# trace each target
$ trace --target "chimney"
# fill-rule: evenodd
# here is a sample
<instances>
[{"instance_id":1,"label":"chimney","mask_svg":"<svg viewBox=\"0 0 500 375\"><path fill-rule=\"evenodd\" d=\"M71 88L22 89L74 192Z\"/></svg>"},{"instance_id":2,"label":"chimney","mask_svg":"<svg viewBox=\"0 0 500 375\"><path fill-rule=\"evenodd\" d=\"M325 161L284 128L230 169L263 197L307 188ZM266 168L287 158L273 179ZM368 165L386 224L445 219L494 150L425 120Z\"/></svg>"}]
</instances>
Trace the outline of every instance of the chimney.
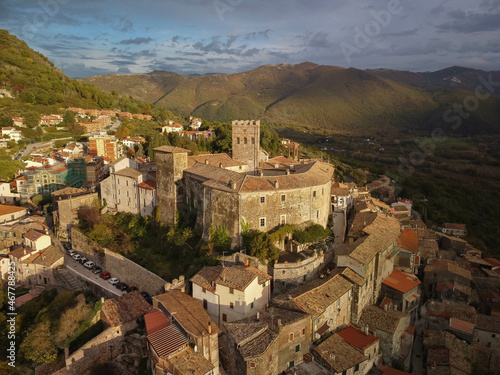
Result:
<instances>
[{"instance_id":1,"label":"chimney","mask_svg":"<svg viewBox=\"0 0 500 375\"><path fill-rule=\"evenodd\" d=\"M265 307L265 311L268 312L269 306L269 304L266 304Z\"/></svg>"},{"instance_id":2,"label":"chimney","mask_svg":"<svg viewBox=\"0 0 500 375\"><path fill-rule=\"evenodd\" d=\"M220 161L219 166L219 168L222 168L222 163Z\"/></svg>"},{"instance_id":3,"label":"chimney","mask_svg":"<svg viewBox=\"0 0 500 375\"><path fill-rule=\"evenodd\" d=\"M208 332L210 336L212 332L211 322L209 322L208 325Z\"/></svg>"},{"instance_id":4,"label":"chimney","mask_svg":"<svg viewBox=\"0 0 500 375\"><path fill-rule=\"evenodd\" d=\"M258 322L260 318L260 314L258 311L256 314L256 319Z\"/></svg>"},{"instance_id":5,"label":"chimney","mask_svg":"<svg viewBox=\"0 0 500 375\"><path fill-rule=\"evenodd\" d=\"M290 171L288 168L286 171L286 175L290 175Z\"/></svg>"},{"instance_id":6,"label":"chimney","mask_svg":"<svg viewBox=\"0 0 500 375\"><path fill-rule=\"evenodd\" d=\"M388 306L387 302L384 306L384 310L387 311L388 311Z\"/></svg>"},{"instance_id":7,"label":"chimney","mask_svg":"<svg viewBox=\"0 0 500 375\"><path fill-rule=\"evenodd\" d=\"M369 334L369 329L368 325L365 325L364 330L364 334L367 335Z\"/></svg>"},{"instance_id":8,"label":"chimney","mask_svg":"<svg viewBox=\"0 0 500 375\"><path fill-rule=\"evenodd\" d=\"M259 174L262 178L264 175L263 170L260 170L259 173Z\"/></svg>"},{"instance_id":9,"label":"chimney","mask_svg":"<svg viewBox=\"0 0 500 375\"><path fill-rule=\"evenodd\" d=\"M235 190L236 188L236 183L235 181L231 179L229 183L231 188L231 189Z\"/></svg>"},{"instance_id":10,"label":"chimney","mask_svg":"<svg viewBox=\"0 0 500 375\"><path fill-rule=\"evenodd\" d=\"M274 183L274 186L277 190L279 187L279 182L276 180Z\"/></svg>"},{"instance_id":11,"label":"chimney","mask_svg":"<svg viewBox=\"0 0 500 375\"><path fill-rule=\"evenodd\" d=\"M244 261L244 266L247 267L249 266L249 262L248 258L245 258Z\"/></svg>"},{"instance_id":12,"label":"chimney","mask_svg":"<svg viewBox=\"0 0 500 375\"><path fill-rule=\"evenodd\" d=\"M280 327L282 326L282 322L281 319L278 319L277 323L279 328Z\"/></svg>"},{"instance_id":13,"label":"chimney","mask_svg":"<svg viewBox=\"0 0 500 375\"><path fill-rule=\"evenodd\" d=\"M209 163L208 159L205 159L205 164L209 164Z\"/></svg>"}]
</instances>

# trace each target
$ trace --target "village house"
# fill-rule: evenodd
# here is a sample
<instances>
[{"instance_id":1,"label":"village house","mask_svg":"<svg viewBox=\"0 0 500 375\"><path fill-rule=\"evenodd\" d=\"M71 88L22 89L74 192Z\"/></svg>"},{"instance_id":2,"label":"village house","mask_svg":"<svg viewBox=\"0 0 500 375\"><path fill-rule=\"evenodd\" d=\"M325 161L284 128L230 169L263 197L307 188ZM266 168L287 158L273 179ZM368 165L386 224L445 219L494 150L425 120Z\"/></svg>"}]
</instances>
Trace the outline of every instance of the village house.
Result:
<instances>
[{"instance_id":1,"label":"village house","mask_svg":"<svg viewBox=\"0 0 500 375\"><path fill-rule=\"evenodd\" d=\"M0 223L4 223L13 221L21 218L27 215L27 208L16 206L12 206L8 205L0 204Z\"/></svg>"},{"instance_id":2,"label":"village house","mask_svg":"<svg viewBox=\"0 0 500 375\"><path fill-rule=\"evenodd\" d=\"M462 340L466 340L470 343L472 341L474 329L476 322L477 313L474 307L466 305L465 304L446 300L441 302L430 300L426 303L424 311L425 315L425 325L426 329L438 331L448 331Z\"/></svg>"},{"instance_id":3,"label":"village house","mask_svg":"<svg viewBox=\"0 0 500 375\"><path fill-rule=\"evenodd\" d=\"M197 140L203 139L208 140L211 136L211 132L207 131L185 131L183 130L178 133L182 136L186 137L194 141L199 141Z\"/></svg>"},{"instance_id":4,"label":"village house","mask_svg":"<svg viewBox=\"0 0 500 375\"><path fill-rule=\"evenodd\" d=\"M411 345L406 345L403 336L407 336L409 332L407 332L410 326L410 315L406 313L394 310L384 309L372 305L366 307L363 312L357 325L362 328L367 327L369 332L380 339L380 350L385 364L392 364L393 361L400 362L408 362L411 356Z\"/></svg>"},{"instance_id":5,"label":"village house","mask_svg":"<svg viewBox=\"0 0 500 375\"><path fill-rule=\"evenodd\" d=\"M69 238L70 231L72 226L78 223L78 211L81 206L91 206L99 201L98 193L76 188L67 187L52 193L54 226L56 234L60 237Z\"/></svg>"},{"instance_id":6,"label":"village house","mask_svg":"<svg viewBox=\"0 0 500 375\"><path fill-rule=\"evenodd\" d=\"M339 273L336 273L324 279L319 278L306 283L295 289L273 298L273 305L292 310L305 312L311 315L312 323L312 341L316 341L330 331L335 331L340 328L345 327L350 323L351 315L351 307L353 283Z\"/></svg>"},{"instance_id":7,"label":"village house","mask_svg":"<svg viewBox=\"0 0 500 375\"><path fill-rule=\"evenodd\" d=\"M171 125L170 123L167 125L162 127L162 133L180 133L182 130L183 132L183 126L177 123L173 123L173 121Z\"/></svg>"},{"instance_id":8,"label":"village house","mask_svg":"<svg viewBox=\"0 0 500 375\"><path fill-rule=\"evenodd\" d=\"M222 168L233 171L243 173L247 172L247 164L243 162L236 160L232 159L229 155L225 153L219 154L211 154L193 155L188 157L188 167L192 167L196 164L207 164L217 168Z\"/></svg>"},{"instance_id":9,"label":"village house","mask_svg":"<svg viewBox=\"0 0 500 375\"><path fill-rule=\"evenodd\" d=\"M410 314L412 323L416 320L418 308L420 303L420 294L419 287L421 283L419 279L413 274L407 274L399 270L395 270L383 281L381 294L382 304L381 303L383 309L387 303L389 309L396 309Z\"/></svg>"},{"instance_id":10,"label":"village house","mask_svg":"<svg viewBox=\"0 0 500 375\"><path fill-rule=\"evenodd\" d=\"M189 340L186 334L182 331L160 310L153 309L144 316L147 335L147 344L149 351L149 361L148 366L154 374L161 373L169 373L183 375L214 375L214 365L204 357L193 350L189 345Z\"/></svg>"},{"instance_id":11,"label":"village house","mask_svg":"<svg viewBox=\"0 0 500 375\"><path fill-rule=\"evenodd\" d=\"M463 237L467 235L466 225L464 224L452 223L444 223L442 227L442 233L447 234L452 236Z\"/></svg>"},{"instance_id":12,"label":"village house","mask_svg":"<svg viewBox=\"0 0 500 375\"><path fill-rule=\"evenodd\" d=\"M470 287L472 279L471 272L459 266L457 262L442 260L435 263L426 265L424 269L424 294L429 298L437 298L438 293L441 285L447 285L451 282L453 282L456 288L460 288L460 284L466 287Z\"/></svg>"},{"instance_id":13,"label":"village house","mask_svg":"<svg viewBox=\"0 0 500 375\"><path fill-rule=\"evenodd\" d=\"M218 337L221 332L219 328L206 312L201 303L194 298L179 290L173 290L163 294L153 297L153 307L163 312L166 316L188 340L189 346L206 359L214 366L213 375L219 375L219 352Z\"/></svg>"},{"instance_id":14,"label":"village house","mask_svg":"<svg viewBox=\"0 0 500 375\"><path fill-rule=\"evenodd\" d=\"M272 277L266 273L252 266L248 266L235 265L229 267L219 266L209 267L205 267L190 279L193 284L192 293L193 297L199 301L212 319L219 324L236 321L254 315L258 312L263 312L270 299L271 289L271 281Z\"/></svg>"},{"instance_id":15,"label":"village house","mask_svg":"<svg viewBox=\"0 0 500 375\"><path fill-rule=\"evenodd\" d=\"M317 363L321 364L324 367L330 372L337 375L364 375L369 371L371 362L368 357L364 355L354 347L346 342L344 340L339 334L334 334L313 349L313 355Z\"/></svg>"},{"instance_id":16,"label":"village house","mask_svg":"<svg viewBox=\"0 0 500 375\"><path fill-rule=\"evenodd\" d=\"M8 137L11 141L15 141L16 142L22 139L22 132L17 130L13 127L3 127L2 130L2 137Z\"/></svg>"},{"instance_id":17,"label":"village house","mask_svg":"<svg viewBox=\"0 0 500 375\"><path fill-rule=\"evenodd\" d=\"M45 218L41 217L29 217L13 222L4 224L0 224L0 239L4 243L5 248L12 248L20 245L24 243L24 236L28 231L33 230L38 232L48 234L48 228L45 224Z\"/></svg>"},{"instance_id":18,"label":"village house","mask_svg":"<svg viewBox=\"0 0 500 375\"><path fill-rule=\"evenodd\" d=\"M352 325L336 333L347 343L355 348L359 351L366 357L368 357L368 362L365 367L365 371L367 371L378 364L379 356L379 345L380 339L370 334L365 326L365 332Z\"/></svg>"},{"instance_id":19,"label":"village house","mask_svg":"<svg viewBox=\"0 0 500 375\"><path fill-rule=\"evenodd\" d=\"M478 313L474 333L474 337L476 341L485 346L494 350L500 350L500 317L486 315Z\"/></svg>"},{"instance_id":20,"label":"village house","mask_svg":"<svg viewBox=\"0 0 500 375\"><path fill-rule=\"evenodd\" d=\"M12 117L13 123L14 126L17 127L26 127L26 126L25 122L24 117Z\"/></svg>"},{"instance_id":21,"label":"village house","mask_svg":"<svg viewBox=\"0 0 500 375\"><path fill-rule=\"evenodd\" d=\"M459 339L449 332L443 331L424 331L423 339L424 351L426 361L427 375L457 374L472 374L472 347Z\"/></svg>"},{"instance_id":22,"label":"village house","mask_svg":"<svg viewBox=\"0 0 500 375\"><path fill-rule=\"evenodd\" d=\"M420 265L419 243L418 234L416 231L409 229L403 228L401 235L397 240L397 244L399 251L397 255L394 260L394 267L402 271L410 273L417 273Z\"/></svg>"},{"instance_id":23,"label":"village house","mask_svg":"<svg viewBox=\"0 0 500 375\"><path fill-rule=\"evenodd\" d=\"M140 136L137 136L133 137L128 137L124 139L121 140L122 144L128 148L129 149L134 148L136 144L137 145L142 144L146 142L145 138Z\"/></svg>"},{"instance_id":24,"label":"village house","mask_svg":"<svg viewBox=\"0 0 500 375\"><path fill-rule=\"evenodd\" d=\"M12 192L12 186L10 183L6 182L0 182L0 203L3 204L7 203L10 204L14 203L19 200L20 197L18 193Z\"/></svg>"},{"instance_id":25,"label":"village house","mask_svg":"<svg viewBox=\"0 0 500 375\"><path fill-rule=\"evenodd\" d=\"M223 340L224 344L221 349L227 373L250 374L260 374L279 373L302 362L304 355L308 354L311 341L311 317L306 313L273 307L269 307L264 313L242 320L224 324L227 334ZM263 345L260 353L255 351L257 343L267 343Z\"/></svg>"}]
</instances>

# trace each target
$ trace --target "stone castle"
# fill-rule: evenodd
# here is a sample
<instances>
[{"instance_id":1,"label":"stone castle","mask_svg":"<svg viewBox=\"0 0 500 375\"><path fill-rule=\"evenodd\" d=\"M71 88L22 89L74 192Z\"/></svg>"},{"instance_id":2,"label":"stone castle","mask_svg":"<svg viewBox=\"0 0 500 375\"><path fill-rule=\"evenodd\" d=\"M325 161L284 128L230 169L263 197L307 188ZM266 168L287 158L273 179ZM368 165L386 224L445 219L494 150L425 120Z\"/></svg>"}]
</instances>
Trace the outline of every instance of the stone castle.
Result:
<instances>
[{"instance_id":1,"label":"stone castle","mask_svg":"<svg viewBox=\"0 0 500 375\"><path fill-rule=\"evenodd\" d=\"M315 223L326 227L330 211L330 193L334 167L321 161L298 162L285 168L260 168L263 163L260 147L260 121L232 121L232 139L233 155L219 154L188 156L189 150L171 146L162 146L155 149L157 166L157 195L161 220L168 225L175 224L179 214L196 219L195 229L207 239L210 227L224 226L231 237L233 247L241 245L242 224L247 223L251 229L267 232L281 225Z\"/></svg>"}]
</instances>

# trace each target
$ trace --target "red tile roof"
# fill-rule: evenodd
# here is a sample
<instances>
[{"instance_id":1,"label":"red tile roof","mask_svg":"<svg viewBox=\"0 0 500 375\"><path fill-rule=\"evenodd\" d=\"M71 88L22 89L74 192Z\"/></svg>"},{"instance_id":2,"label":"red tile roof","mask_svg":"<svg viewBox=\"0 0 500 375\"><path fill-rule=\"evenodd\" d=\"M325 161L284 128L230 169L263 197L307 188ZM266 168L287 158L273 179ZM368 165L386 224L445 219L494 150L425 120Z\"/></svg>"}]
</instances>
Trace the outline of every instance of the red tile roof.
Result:
<instances>
[{"instance_id":1,"label":"red tile roof","mask_svg":"<svg viewBox=\"0 0 500 375\"><path fill-rule=\"evenodd\" d=\"M28 232L24 234L24 237L30 240L31 241L36 241L43 237L43 236L47 236L46 234L33 230L29 230Z\"/></svg>"},{"instance_id":2,"label":"red tile roof","mask_svg":"<svg viewBox=\"0 0 500 375\"><path fill-rule=\"evenodd\" d=\"M149 190L155 190L156 188L156 181L151 180L147 180L143 182L139 184L138 183L138 187L143 188Z\"/></svg>"},{"instance_id":3,"label":"red tile roof","mask_svg":"<svg viewBox=\"0 0 500 375\"><path fill-rule=\"evenodd\" d=\"M380 340L380 339L370 334L365 334L359 329L353 326L351 326L337 333L338 335L342 337L344 341L353 346L360 349L364 350L368 348Z\"/></svg>"},{"instance_id":4,"label":"red tile roof","mask_svg":"<svg viewBox=\"0 0 500 375\"><path fill-rule=\"evenodd\" d=\"M444 228L457 230L461 230L465 231L466 229L466 224L450 223L444 223L443 226Z\"/></svg>"},{"instance_id":5,"label":"red tile roof","mask_svg":"<svg viewBox=\"0 0 500 375\"><path fill-rule=\"evenodd\" d=\"M408 229L403 228L401 236L398 238L397 242L398 246L402 247L414 253L418 253L419 241L417 232L409 229Z\"/></svg>"},{"instance_id":6,"label":"red tile roof","mask_svg":"<svg viewBox=\"0 0 500 375\"><path fill-rule=\"evenodd\" d=\"M13 213L22 211L26 211L27 209L23 207L14 206L4 205L0 205L0 216Z\"/></svg>"},{"instance_id":7,"label":"red tile roof","mask_svg":"<svg viewBox=\"0 0 500 375\"><path fill-rule=\"evenodd\" d=\"M500 266L500 260L493 258L485 258L484 260L490 264L494 267L496 267Z\"/></svg>"},{"instance_id":8,"label":"red tile roof","mask_svg":"<svg viewBox=\"0 0 500 375\"><path fill-rule=\"evenodd\" d=\"M147 335L150 335L170 325L171 323L167 316L162 312L158 310L153 310L144 315L146 329L147 331Z\"/></svg>"},{"instance_id":9,"label":"red tile roof","mask_svg":"<svg viewBox=\"0 0 500 375\"><path fill-rule=\"evenodd\" d=\"M403 293L406 293L420 284L421 284L420 280L414 275L408 274L398 270L394 270L383 282L383 284L388 286Z\"/></svg>"},{"instance_id":10,"label":"red tile roof","mask_svg":"<svg viewBox=\"0 0 500 375\"><path fill-rule=\"evenodd\" d=\"M174 325L170 325L163 328L154 333L147 336L147 338L156 353L160 357L166 358L171 354L186 348L189 342L188 338Z\"/></svg>"},{"instance_id":11,"label":"red tile roof","mask_svg":"<svg viewBox=\"0 0 500 375\"><path fill-rule=\"evenodd\" d=\"M451 330L452 329L457 330L467 334L472 334L474 329L474 324L469 322L454 318L450 318L450 322L449 322Z\"/></svg>"}]
</instances>

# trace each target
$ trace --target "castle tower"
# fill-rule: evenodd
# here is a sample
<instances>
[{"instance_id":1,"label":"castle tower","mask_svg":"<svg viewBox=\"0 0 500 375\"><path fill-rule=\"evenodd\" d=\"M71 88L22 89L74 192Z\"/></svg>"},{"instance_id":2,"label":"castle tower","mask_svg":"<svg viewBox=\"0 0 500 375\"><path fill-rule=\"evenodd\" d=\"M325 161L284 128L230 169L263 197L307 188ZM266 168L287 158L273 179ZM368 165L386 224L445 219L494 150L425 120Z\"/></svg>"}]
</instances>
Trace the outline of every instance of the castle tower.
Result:
<instances>
[{"instance_id":1,"label":"castle tower","mask_svg":"<svg viewBox=\"0 0 500 375\"><path fill-rule=\"evenodd\" d=\"M175 225L177 219L178 203L182 198L182 189L179 184L183 177L183 170L187 168L188 164L188 153L191 151L177 147L169 146L162 146L154 149L157 166L157 204L160 210L160 220L170 226Z\"/></svg>"},{"instance_id":2,"label":"castle tower","mask_svg":"<svg viewBox=\"0 0 500 375\"><path fill-rule=\"evenodd\" d=\"M232 123L232 142L233 158L240 161L247 163L249 167L249 171L255 171L259 166L260 140L260 120L234 120Z\"/></svg>"}]
</instances>

